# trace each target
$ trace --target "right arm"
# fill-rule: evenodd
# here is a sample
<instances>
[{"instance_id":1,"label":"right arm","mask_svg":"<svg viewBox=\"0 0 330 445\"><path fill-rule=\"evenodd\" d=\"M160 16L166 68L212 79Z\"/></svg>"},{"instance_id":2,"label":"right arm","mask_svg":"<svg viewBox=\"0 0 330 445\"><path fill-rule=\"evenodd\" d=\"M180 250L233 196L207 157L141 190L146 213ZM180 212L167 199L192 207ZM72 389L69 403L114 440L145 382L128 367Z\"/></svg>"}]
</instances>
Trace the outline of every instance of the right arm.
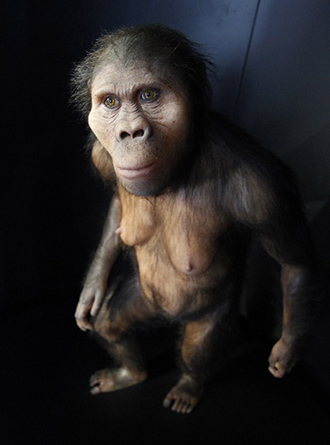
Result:
<instances>
[{"instance_id":1,"label":"right arm","mask_svg":"<svg viewBox=\"0 0 330 445\"><path fill-rule=\"evenodd\" d=\"M120 221L120 202L118 196L114 196L111 203L110 208L104 226L101 240L87 274L75 313L76 322L79 328L84 331L89 330L93 330L93 326L89 320L89 315L93 317L98 313L104 299L107 286L107 282L111 268L115 261L120 250L120 242L118 232Z\"/></svg>"}]
</instances>

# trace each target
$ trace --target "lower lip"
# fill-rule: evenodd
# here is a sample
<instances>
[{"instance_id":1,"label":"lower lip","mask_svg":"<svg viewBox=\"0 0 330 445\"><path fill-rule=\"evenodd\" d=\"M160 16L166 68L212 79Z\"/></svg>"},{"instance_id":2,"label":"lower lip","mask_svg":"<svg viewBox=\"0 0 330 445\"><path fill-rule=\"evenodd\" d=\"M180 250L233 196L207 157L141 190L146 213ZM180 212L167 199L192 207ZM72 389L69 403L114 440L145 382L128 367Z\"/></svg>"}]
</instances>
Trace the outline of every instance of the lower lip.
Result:
<instances>
[{"instance_id":1,"label":"lower lip","mask_svg":"<svg viewBox=\"0 0 330 445\"><path fill-rule=\"evenodd\" d=\"M132 168L126 169L117 167L118 172L120 176L126 179L137 179L142 178L147 176L153 171L156 166L155 162L152 163L147 165L136 169Z\"/></svg>"}]
</instances>

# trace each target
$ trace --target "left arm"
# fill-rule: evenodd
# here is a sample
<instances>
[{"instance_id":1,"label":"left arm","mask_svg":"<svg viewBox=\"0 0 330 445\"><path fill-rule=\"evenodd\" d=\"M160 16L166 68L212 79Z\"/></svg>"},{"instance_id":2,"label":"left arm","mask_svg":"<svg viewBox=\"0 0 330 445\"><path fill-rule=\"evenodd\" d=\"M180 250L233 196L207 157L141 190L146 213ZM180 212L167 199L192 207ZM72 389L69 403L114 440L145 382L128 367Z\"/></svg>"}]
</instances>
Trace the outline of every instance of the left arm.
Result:
<instances>
[{"instance_id":1,"label":"left arm","mask_svg":"<svg viewBox=\"0 0 330 445\"><path fill-rule=\"evenodd\" d=\"M300 356L311 324L311 308L317 290L316 283L316 263L314 248L309 228L303 210L300 196L292 171L273 155L236 129L221 128L223 137L230 151L225 152L227 156L223 176L227 179L223 181L221 200L222 206L234 222L238 223L250 230L260 241L263 247L281 266L281 281L283 304L281 336L272 349L269 359L269 371L276 377L283 377L285 373L289 372Z\"/></svg>"},{"instance_id":2,"label":"left arm","mask_svg":"<svg viewBox=\"0 0 330 445\"><path fill-rule=\"evenodd\" d=\"M244 166L235 169L228 180L223 198L224 206L234 220L246 227L259 239L263 247L281 266L281 282L283 301L282 330L281 337L273 347L269 360L269 371L276 377L283 377L285 373L289 372L299 357L310 322L310 303L312 299L312 290L315 286L315 265L314 250L309 229L302 208L300 197L294 182L287 169L275 159L266 164L266 174L257 163L253 168ZM260 164L265 163L262 157Z\"/></svg>"},{"instance_id":3,"label":"left arm","mask_svg":"<svg viewBox=\"0 0 330 445\"><path fill-rule=\"evenodd\" d=\"M309 320L311 316L309 312L314 271L315 262L311 238L307 226L301 211L289 217L292 220L285 223L288 215L277 228L274 222L268 224L268 233L273 233L271 242L269 236L261 235L261 241L265 249L281 266L281 285L283 302L282 317L282 331L281 336L272 349L269 359L269 370L274 377L280 378L290 371L297 360L301 351L302 344L308 333ZM276 220L281 221L281 217Z\"/></svg>"}]
</instances>

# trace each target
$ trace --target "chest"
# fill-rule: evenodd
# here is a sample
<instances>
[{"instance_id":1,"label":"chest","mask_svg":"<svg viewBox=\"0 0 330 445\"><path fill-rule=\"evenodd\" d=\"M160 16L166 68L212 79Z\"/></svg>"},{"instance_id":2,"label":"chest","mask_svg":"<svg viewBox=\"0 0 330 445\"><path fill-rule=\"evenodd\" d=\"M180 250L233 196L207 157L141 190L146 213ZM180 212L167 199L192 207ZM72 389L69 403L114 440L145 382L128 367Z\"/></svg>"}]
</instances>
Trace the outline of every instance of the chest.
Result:
<instances>
[{"instance_id":1,"label":"chest","mask_svg":"<svg viewBox=\"0 0 330 445\"><path fill-rule=\"evenodd\" d=\"M163 268L170 265L178 272L190 275L196 275L205 272L213 262L217 249L217 239L227 225L219 210L211 202L203 193L187 196L183 191L178 193L165 195L152 199L141 198L130 195L122 201L121 236L122 240L125 244L136 248L137 258L148 264L148 268L154 269L158 263Z\"/></svg>"}]
</instances>

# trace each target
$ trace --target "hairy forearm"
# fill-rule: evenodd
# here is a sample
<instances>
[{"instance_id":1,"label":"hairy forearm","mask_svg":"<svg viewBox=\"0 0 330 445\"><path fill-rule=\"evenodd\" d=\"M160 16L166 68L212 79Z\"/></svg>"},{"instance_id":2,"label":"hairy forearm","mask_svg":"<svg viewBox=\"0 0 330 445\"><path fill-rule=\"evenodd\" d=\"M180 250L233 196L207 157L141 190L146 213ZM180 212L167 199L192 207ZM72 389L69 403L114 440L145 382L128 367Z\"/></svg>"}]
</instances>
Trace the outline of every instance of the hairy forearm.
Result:
<instances>
[{"instance_id":1,"label":"hairy forearm","mask_svg":"<svg viewBox=\"0 0 330 445\"><path fill-rule=\"evenodd\" d=\"M282 332L282 336L287 342L292 342L306 332L306 313L307 309L305 301L309 271L302 267L296 266L282 265L281 274L281 283L283 298Z\"/></svg>"},{"instance_id":2,"label":"hairy forearm","mask_svg":"<svg viewBox=\"0 0 330 445\"><path fill-rule=\"evenodd\" d=\"M281 277L281 281L283 296L283 307L282 334L280 338L273 347L269 359L269 370L274 377L280 378L290 371L296 362L301 357L302 348L307 330L308 305L306 303L306 297L308 297L307 287L309 272L307 268L282 264Z\"/></svg>"},{"instance_id":3,"label":"hairy forearm","mask_svg":"<svg viewBox=\"0 0 330 445\"><path fill-rule=\"evenodd\" d=\"M106 240L100 244L97 250L91 263L86 276L85 281L90 283L99 280L100 277L104 277L105 281L107 279L112 266L116 259L118 255L120 248L119 238L117 234L114 234Z\"/></svg>"},{"instance_id":4,"label":"hairy forearm","mask_svg":"<svg viewBox=\"0 0 330 445\"><path fill-rule=\"evenodd\" d=\"M93 324L90 318L96 316L101 307L105 296L109 274L112 266L115 261L120 249L120 241L117 231L120 221L120 204L119 200L116 196L112 201L105 223L100 243L88 271L75 313L77 325L84 331L93 329Z\"/></svg>"},{"instance_id":5,"label":"hairy forearm","mask_svg":"<svg viewBox=\"0 0 330 445\"><path fill-rule=\"evenodd\" d=\"M105 222L101 239L87 274L86 281L92 282L102 276L106 279L113 264L117 257L120 247L120 238L116 232L120 222L120 203L118 198L114 197L111 203L109 211Z\"/></svg>"}]
</instances>

